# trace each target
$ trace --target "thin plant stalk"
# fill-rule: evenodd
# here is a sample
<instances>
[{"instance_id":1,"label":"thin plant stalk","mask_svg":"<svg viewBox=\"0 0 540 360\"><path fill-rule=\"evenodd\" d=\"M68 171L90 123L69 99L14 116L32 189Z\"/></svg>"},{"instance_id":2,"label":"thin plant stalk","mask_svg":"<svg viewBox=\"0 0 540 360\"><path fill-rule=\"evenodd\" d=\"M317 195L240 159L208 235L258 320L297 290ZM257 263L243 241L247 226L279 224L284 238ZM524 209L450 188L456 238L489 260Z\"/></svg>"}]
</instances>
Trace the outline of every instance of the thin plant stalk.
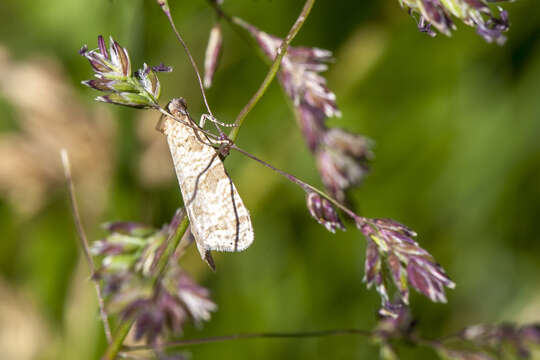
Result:
<instances>
[{"instance_id":1,"label":"thin plant stalk","mask_svg":"<svg viewBox=\"0 0 540 360\"><path fill-rule=\"evenodd\" d=\"M153 285L155 285L161 278L165 270L170 259L176 250L182 239L184 234L189 226L189 219L186 213L183 219L177 228L174 234L169 241L167 246L164 252L160 258L157 265L157 270L156 275L153 280Z\"/></svg>"},{"instance_id":2,"label":"thin plant stalk","mask_svg":"<svg viewBox=\"0 0 540 360\"><path fill-rule=\"evenodd\" d=\"M230 148L236 151L267 167L283 176L295 184L301 187L306 192L312 191L318 194L329 201L334 205L338 207L357 222L363 223L364 222L368 222L366 218L359 216L335 199L321 190L301 180L295 176L275 167L270 164L233 144Z\"/></svg>"},{"instance_id":3,"label":"thin plant stalk","mask_svg":"<svg viewBox=\"0 0 540 360\"><path fill-rule=\"evenodd\" d=\"M178 40L181 44L185 51L189 59L197 78L199 85L202 97L209 115L213 116L213 114L207 100L206 92L205 92L201 76L197 65L193 57L189 48L177 29L173 19L171 13L167 0L156 0L158 4L161 8L168 20Z\"/></svg>"},{"instance_id":4,"label":"thin plant stalk","mask_svg":"<svg viewBox=\"0 0 540 360\"><path fill-rule=\"evenodd\" d=\"M164 348L170 348L211 343L225 342L237 340L260 339L275 339L298 338L312 338L334 336L349 335L372 336L377 335L377 331L370 331L359 329L339 329L335 330L323 330L300 332L283 333L279 332L275 333L255 333L235 334L203 338L188 339L169 342L160 345ZM152 350L152 346L143 345L124 347L123 351L129 351Z\"/></svg>"},{"instance_id":5,"label":"thin plant stalk","mask_svg":"<svg viewBox=\"0 0 540 360\"><path fill-rule=\"evenodd\" d=\"M119 323L118 327L115 331L113 341L109 345L105 353L102 358L102 360L115 360L121 348L123 343L129 332L134 322L134 319L127 319Z\"/></svg>"},{"instance_id":6,"label":"thin plant stalk","mask_svg":"<svg viewBox=\"0 0 540 360\"><path fill-rule=\"evenodd\" d=\"M435 339L429 339L408 330L388 328L384 326L380 326L373 330L366 330L354 328L342 329L320 330L292 332L264 332L232 334L228 335L187 339L168 342L161 344L161 349L171 349L195 345L214 343L226 342L238 340L263 339L290 339L317 338L341 336L360 336L367 337L386 346L391 342L398 341L407 345L411 345L428 348L436 352L442 351L451 351L456 347L448 343L453 340L464 341L464 344L468 344L480 351L479 354L484 354L482 351L484 345L463 339L463 330L454 334ZM127 356L127 353L137 351L151 351L155 349L150 345L124 346L122 350ZM474 356L469 359L485 359L485 357L478 357ZM539 324L531 324L534 328ZM465 359L463 356L458 359Z\"/></svg>"},{"instance_id":7,"label":"thin plant stalk","mask_svg":"<svg viewBox=\"0 0 540 360\"><path fill-rule=\"evenodd\" d=\"M234 142L245 119L249 113L255 106L262 97L275 77L279 69L282 60L285 55L290 44L297 34L305 22L316 0L307 0L301 12L277 51L276 57L273 62L266 76L258 89L238 115L234 123L236 127L232 129L228 137ZM234 18L235 21L242 21L238 19Z\"/></svg>"},{"instance_id":8,"label":"thin plant stalk","mask_svg":"<svg viewBox=\"0 0 540 360\"><path fill-rule=\"evenodd\" d=\"M95 277L95 265L91 256L88 242L81 219L76 199L75 190L71 172L71 168L68 154L66 150L62 149L60 153L64 171L65 178L68 190L72 215L81 245L82 249L90 268L91 278L94 283L96 291L98 302L100 316L103 324L105 336L109 345L112 341L112 335L107 314L105 310L104 300L101 291L98 280Z\"/></svg>"}]
</instances>

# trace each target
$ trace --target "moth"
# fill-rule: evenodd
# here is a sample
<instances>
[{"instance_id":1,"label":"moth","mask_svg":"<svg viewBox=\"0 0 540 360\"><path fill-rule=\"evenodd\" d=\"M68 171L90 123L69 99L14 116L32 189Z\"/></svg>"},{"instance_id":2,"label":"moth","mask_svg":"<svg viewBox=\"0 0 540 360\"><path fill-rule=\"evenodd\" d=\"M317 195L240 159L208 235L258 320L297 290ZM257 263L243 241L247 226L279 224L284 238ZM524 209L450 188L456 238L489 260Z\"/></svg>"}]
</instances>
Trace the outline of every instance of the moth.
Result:
<instances>
[{"instance_id":1,"label":"moth","mask_svg":"<svg viewBox=\"0 0 540 360\"><path fill-rule=\"evenodd\" d=\"M214 263L210 251L220 251L233 252L242 251L249 247L255 238L249 213L238 193L237 189L228 175L216 149L209 143L205 134L201 132L188 113L185 101L181 98L175 98L168 103L167 109L173 116L182 121L193 126L189 126L169 117L162 117L158 125L158 129L165 134L173 161L179 185L190 222L190 228L202 258L214 269Z\"/></svg>"}]
</instances>

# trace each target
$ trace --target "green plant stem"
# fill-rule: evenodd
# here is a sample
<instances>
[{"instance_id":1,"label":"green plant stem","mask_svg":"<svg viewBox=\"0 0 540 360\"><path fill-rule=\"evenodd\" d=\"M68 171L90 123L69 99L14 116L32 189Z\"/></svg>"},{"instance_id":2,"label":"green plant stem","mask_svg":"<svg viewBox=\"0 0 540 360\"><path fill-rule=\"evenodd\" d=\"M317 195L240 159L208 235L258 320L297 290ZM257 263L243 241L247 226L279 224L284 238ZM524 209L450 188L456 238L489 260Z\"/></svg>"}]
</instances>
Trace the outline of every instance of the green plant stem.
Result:
<instances>
[{"instance_id":1,"label":"green plant stem","mask_svg":"<svg viewBox=\"0 0 540 360\"><path fill-rule=\"evenodd\" d=\"M134 322L134 320L130 319L126 319L120 323L118 327L114 332L114 336L112 341L109 345L105 353L102 358L102 360L114 360L117 356L120 349Z\"/></svg>"},{"instance_id":2,"label":"green plant stem","mask_svg":"<svg viewBox=\"0 0 540 360\"><path fill-rule=\"evenodd\" d=\"M76 199L75 189L71 172L71 168L68 154L66 150L62 149L60 153L67 185L71 208L72 213L75 225L81 244L85 256L89 265L92 279L93 280L97 296L100 316L103 323L105 335L108 343L112 343L112 336L107 313L106 314L104 301L98 281L94 278L95 272L95 265L92 258L86 234L82 222Z\"/></svg>"},{"instance_id":3,"label":"green plant stem","mask_svg":"<svg viewBox=\"0 0 540 360\"><path fill-rule=\"evenodd\" d=\"M168 241L167 247L159 259L156 269L156 274L153 279L153 285L155 285L161 277L172 255L173 255L189 225L189 220L186 215L179 225L174 234ZM122 347L122 345L132 326L134 321L131 319L125 319L120 324L114 333L112 342L111 342L101 360L115 360Z\"/></svg>"},{"instance_id":4,"label":"green plant stem","mask_svg":"<svg viewBox=\"0 0 540 360\"><path fill-rule=\"evenodd\" d=\"M262 97L275 77L279 69L282 60L285 55L290 44L297 34L305 22L316 0L306 0L304 7L279 48L276 56L266 76L258 89L243 109L239 113L234 123L237 126L231 130L229 137L233 142L235 141L246 117ZM235 21L242 21L235 18L232 19Z\"/></svg>"},{"instance_id":5,"label":"green plant stem","mask_svg":"<svg viewBox=\"0 0 540 360\"><path fill-rule=\"evenodd\" d=\"M156 269L156 275L153 280L154 287L157 282L162 276L170 259L174 253L180 242L189 225L189 218L185 214L182 221L177 228L175 233L169 241L167 247L162 255L159 260Z\"/></svg>"},{"instance_id":6,"label":"green plant stem","mask_svg":"<svg viewBox=\"0 0 540 360\"><path fill-rule=\"evenodd\" d=\"M183 346L222 342L235 340L258 339L266 338L269 339L298 338L309 338L333 336L348 335L373 336L377 336L377 331L370 331L358 329L340 329L336 330L324 330L289 333L258 333L236 334L203 338L189 339L176 341L162 344L163 348L181 347ZM125 347L123 351L151 350L151 346L142 345L138 346Z\"/></svg>"}]
</instances>

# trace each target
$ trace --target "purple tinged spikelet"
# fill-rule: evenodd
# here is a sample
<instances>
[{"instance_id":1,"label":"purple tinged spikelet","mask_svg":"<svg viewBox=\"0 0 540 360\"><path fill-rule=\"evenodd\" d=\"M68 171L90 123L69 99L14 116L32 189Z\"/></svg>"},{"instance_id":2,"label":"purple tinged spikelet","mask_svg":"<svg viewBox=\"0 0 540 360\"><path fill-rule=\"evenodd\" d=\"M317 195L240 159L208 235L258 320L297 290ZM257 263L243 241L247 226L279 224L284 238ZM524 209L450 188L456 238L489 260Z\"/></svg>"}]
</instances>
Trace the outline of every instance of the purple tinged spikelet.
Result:
<instances>
[{"instance_id":1,"label":"purple tinged spikelet","mask_svg":"<svg viewBox=\"0 0 540 360\"><path fill-rule=\"evenodd\" d=\"M114 91L113 85L115 82L114 80L102 79L94 79L90 80L86 80L81 82L82 84L92 88L99 91L105 92Z\"/></svg>"},{"instance_id":2,"label":"purple tinged spikelet","mask_svg":"<svg viewBox=\"0 0 540 360\"><path fill-rule=\"evenodd\" d=\"M80 54L88 59L97 75L111 79L116 79L128 76L131 72L131 68L128 54L126 49L122 47L115 41L111 37L110 41L109 52L108 52L103 38L100 34L98 37L98 49L90 50L85 46L81 49Z\"/></svg>"},{"instance_id":3,"label":"purple tinged spikelet","mask_svg":"<svg viewBox=\"0 0 540 360\"><path fill-rule=\"evenodd\" d=\"M217 310L217 305L210 299L210 291L206 288L199 285L186 273L179 270L176 276L177 286L176 295L178 299L180 299L191 319L196 326L200 326L203 321L209 321L211 317L211 313Z\"/></svg>"},{"instance_id":4,"label":"purple tinged spikelet","mask_svg":"<svg viewBox=\"0 0 540 360\"><path fill-rule=\"evenodd\" d=\"M103 36L99 35L98 38L98 48L101 54L108 60L109 60L109 56L107 50L105 42L103 38Z\"/></svg>"},{"instance_id":5,"label":"purple tinged spikelet","mask_svg":"<svg viewBox=\"0 0 540 360\"><path fill-rule=\"evenodd\" d=\"M317 164L322 181L332 196L341 202L345 202L346 198L345 190L357 186L361 183L369 171L369 161L374 157L371 148L372 141L364 136L353 134L337 128L333 128L328 130L324 133L315 153Z\"/></svg>"},{"instance_id":6,"label":"purple tinged spikelet","mask_svg":"<svg viewBox=\"0 0 540 360\"><path fill-rule=\"evenodd\" d=\"M161 285L157 290L157 295L142 293L131 295L134 299L129 302L121 313L124 318L131 318L135 320L135 336L137 340L144 338L148 344L154 344L158 338L163 337L170 333L178 335L182 333L183 327L186 322L191 321L194 325L199 326L205 321L210 320L211 313L217 310L216 304L211 300L208 289L200 286L188 275L177 266L173 266L165 275Z\"/></svg>"},{"instance_id":7,"label":"purple tinged spikelet","mask_svg":"<svg viewBox=\"0 0 540 360\"><path fill-rule=\"evenodd\" d=\"M329 231L333 233L338 229L345 231L345 228L342 223L336 210L330 202L326 199L322 197L318 194L314 192L309 192L306 197L307 205L309 211L312 216L317 222L325 227Z\"/></svg>"},{"instance_id":8,"label":"purple tinged spikelet","mask_svg":"<svg viewBox=\"0 0 540 360\"><path fill-rule=\"evenodd\" d=\"M212 84L213 78L217 68L221 54L223 43L223 37L221 27L217 22L211 29L207 47L205 55L204 67L205 71L204 76L204 84L205 88L210 88Z\"/></svg>"},{"instance_id":9,"label":"purple tinged spikelet","mask_svg":"<svg viewBox=\"0 0 540 360\"><path fill-rule=\"evenodd\" d=\"M387 287L383 275L382 266L382 259L380 255L379 250L376 244L373 241L369 240L368 241L366 252L365 269L364 281L368 289L374 286L381 297L383 305L389 302L389 297Z\"/></svg>"},{"instance_id":10,"label":"purple tinged spikelet","mask_svg":"<svg viewBox=\"0 0 540 360\"><path fill-rule=\"evenodd\" d=\"M129 76L131 73L131 66L129 56L127 49L123 48L118 42L116 42L111 36L109 41L110 47L110 53L111 61L117 68L121 69L122 74L125 76Z\"/></svg>"},{"instance_id":11,"label":"purple tinged spikelet","mask_svg":"<svg viewBox=\"0 0 540 360\"><path fill-rule=\"evenodd\" d=\"M410 334L414 327L415 321L409 308L400 302L390 303L389 302L386 308L379 312L380 317L376 329L382 336L388 339L402 337Z\"/></svg>"},{"instance_id":12,"label":"purple tinged spikelet","mask_svg":"<svg viewBox=\"0 0 540 360\"><path fill-rule=\"evenodd\" d=\"M450 36L452 31L456 29L452 21L451 16L458 18L463 21L466 25L476 28L477 33L481 36L488 42L495 42L500 45L504 44L506 37L502 34L507 31L509 27L508 12L497 6L498 15L490 8L489 3L500 2L506 2L510 0L399 0L402 7L407 8L411 15L419 14L418 27L420 31L428 33L431 37L436 34L431 30L431 25L444 34Z\"/></svg>"},{"instance_id":13,"label":"purple tinged spikelet","mask_svg":"<svg viewBox=\"0 0 540 360\"><path fill-rule=\"evenodd\" d=\"M432 24L426 20L423 16L420 16L420 18L418 22L418 30L423 33L425 33L429 36L431 37L435 37L436 36L436 32L432 30Z\"/></svg>"},{"instance_id":14,"label":"purple tinged spikelet","mask_svg":"<svg viewBox=\"0 0 540 360\"><path fill-rule=\"evenodd\" d=\"M436 28L442 33L448 36L451 36L451 31L455 29L455 26L447 13L445 9L439 0L419 0L418 3L420 11L423 17Z\"/></svg>"},{"instance_id":15,"label":"purple tinged spikelet","mask_svg":"<svg viewBox=\"0 0 540 360\"><path fill-rule=\"evenodd\" d=\"M393 253L389 253L386 260L389 268L392 279L398 290L401 300L407 305L409 301L409 291L407 283L407 278L408 274L401 264L399 257Z\"/></svg>"},{"instance_id":16,"label":"purple tinged spikelet","mask_svg":"<svg viewBox=\"0 0 540 360\"><path fill-rule=\"evenodd\" d=\"M155 71L151 68L145 63L143 65L143 69L136 72L136 77L138 78L139 82L147 93L151 94L155 99L159 98L161 90L160 84Z\"/></svg>"},{"instance_id":17,"label":"purple tinged spikelet","mask_svg":"<svg viewBox=\"0 0 540 360\"><path fill-rule=\"evenodd\" d=\"M160 64L156 66L152 66L151 68L156 72L163 72L168 73L173 71L173 69L171 66L167 66L162 63L160 63Z\"/></svg>"},{"instance_id":18,"label":"purple tinged spikelet","mask_svg":"<svg viewBox=\"0 0 540 360\"><path fill-rule=\"evenodd\" d=\"M147 97L138 94L127 92L119 92L117 93L112 93L107 95L101 96L96 97L95 100L101 102L119 105L131 107L136 108L146 108L152 105Z\"/></svg>"}]
</instances>

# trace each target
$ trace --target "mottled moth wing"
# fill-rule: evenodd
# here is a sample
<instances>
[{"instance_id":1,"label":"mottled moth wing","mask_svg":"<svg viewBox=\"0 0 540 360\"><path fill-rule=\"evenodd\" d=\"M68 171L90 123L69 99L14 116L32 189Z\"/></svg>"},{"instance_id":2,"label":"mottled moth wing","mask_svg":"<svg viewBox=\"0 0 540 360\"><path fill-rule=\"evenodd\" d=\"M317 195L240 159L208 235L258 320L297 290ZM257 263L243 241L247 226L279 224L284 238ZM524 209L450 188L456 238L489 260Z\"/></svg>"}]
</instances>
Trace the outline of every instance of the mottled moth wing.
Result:
<instances>
[{"instance_id":1,"label":"mottled moth wing","mask_svg":"<svg viewBox=\"0 0 540 360\"><path fill-rule=\"evenodd\" d=\"M165 118L160 126L167 138L180 188L191 226L191 230L203 259L210 262L211 258L209 251L241 251L250 246L254 238L254 234L249 213L227 173L217 152L213 147L202 142L207 140L203 133L170 118ZM169 112L179 119L190 122L185 103L183 99L173 99L168 106Z\"/></svg>"}]
</instances>

